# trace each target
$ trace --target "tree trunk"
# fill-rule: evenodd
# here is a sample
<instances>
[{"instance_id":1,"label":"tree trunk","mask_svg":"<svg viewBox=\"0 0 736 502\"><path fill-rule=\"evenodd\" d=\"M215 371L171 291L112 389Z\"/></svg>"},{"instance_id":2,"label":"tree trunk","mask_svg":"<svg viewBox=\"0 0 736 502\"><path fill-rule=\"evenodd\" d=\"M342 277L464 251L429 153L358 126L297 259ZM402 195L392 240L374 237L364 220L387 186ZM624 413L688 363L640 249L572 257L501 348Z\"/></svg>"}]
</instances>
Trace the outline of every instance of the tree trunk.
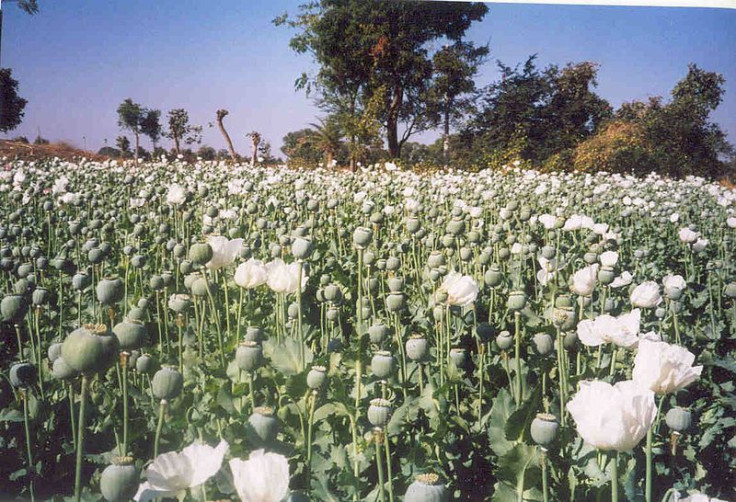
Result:
<instances>
[{"instance_id":1,"label":"tree trunk","mask_svg":"<svg viewBox=\"0 0 736 502\"><path fill-rule=\"evenodd\" d=\"M137 167L139 160L139 156L138 158L139 152L139 135L138 131L134 131L135 143L135 147L134 156L135 164Z\"/></svg>"},{"instance_id":2,"label":"tree trunk","mask_svg":"<svg viewBox=\"0 0 736 502\"><path fill-rule=\"evenodd\" d=\"M396 85L393 92L393 96L389 107L386 125L387 131L387 139L390 158L395 159L400 157L401 145L398 138L398 130L399 114L403 99L403 90L401 85Z\"/></svg>"},{"instance_id":3,"label":"tree trunk","mask_svg":"<svg viewBox=\"0 0 736 502\"><path fill-rule=\"evenodd\" d=\"M216 112L217 114L217 121L218 127L221 133L225 139L231 157L233 162L237 162L237 156L232 143L231 139L224 126L223 121L224 117L230 113L225 109L221 109Z\"/></svg>"},{"instance_id":4,"label":"tree trunk","mask_svg":"<svg viewBox=\"0 0 736 502\"><path fill-rule=\"evenodd\" d=\"M252 135L252 146L253 152L251 160L251 168L254 168L255 166L258 154L258 148L261 140L260 135L257 134L257 133Z\"/></svg>"},{"instance_id":5,"label":"tree trunk","mask_svg":"<svg viewBox=\"0 0 736 502\"><path fill-rule=\"evenodd\" d=\"M173 137L174 143L175 145L175 149L177 156L181 154L180 147L180 143L178 135L174 134Z\"/></svg>"},{"instance_id":6,"label":"tree trunk","mask_svg":"<svg viewBox=\"0 0 736 502\"><path fill-rule=\"evenodd\" d=\"M446 94L445 96L444 124L443 135L443 151L444 167L447 168L449 163L450 144L449 140L450 124L450 101Z\"/></svg>"}]
</instances>

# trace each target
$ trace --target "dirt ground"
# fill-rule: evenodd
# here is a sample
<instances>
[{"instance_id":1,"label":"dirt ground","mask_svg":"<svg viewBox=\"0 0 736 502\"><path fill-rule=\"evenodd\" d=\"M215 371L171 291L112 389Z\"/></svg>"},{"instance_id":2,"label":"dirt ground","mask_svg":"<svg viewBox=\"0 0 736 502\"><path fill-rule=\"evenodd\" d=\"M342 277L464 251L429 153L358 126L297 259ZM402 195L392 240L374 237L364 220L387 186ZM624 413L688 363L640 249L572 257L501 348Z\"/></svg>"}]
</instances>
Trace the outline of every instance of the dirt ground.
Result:
<instances>
[{"instance_id":1,"label":"dirt ground","mask_svg":"<svg viewBox=\"0 0 736 502\"><path fill-rule=\"evenodd\" d=\"M92 152L79 149L64 143L53 143L42 145L27 144L20 142L5 140L0 140L0 159L6 156L8 160L22 159L23 160L38 160L51 157L58 157L64 160L70 161L77 160L83 157L93 160L101 161L108 160L108 156L98 155Z\"/></svg>"}]
</instances>

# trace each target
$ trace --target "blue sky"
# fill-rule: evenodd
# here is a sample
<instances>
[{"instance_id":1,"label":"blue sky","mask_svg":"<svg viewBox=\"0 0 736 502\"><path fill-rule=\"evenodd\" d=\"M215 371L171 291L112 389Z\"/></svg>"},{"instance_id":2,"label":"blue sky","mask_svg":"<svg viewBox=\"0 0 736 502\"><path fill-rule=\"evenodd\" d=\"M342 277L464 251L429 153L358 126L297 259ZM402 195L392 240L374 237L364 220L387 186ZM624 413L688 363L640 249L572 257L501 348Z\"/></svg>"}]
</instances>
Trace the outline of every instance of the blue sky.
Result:
<instances>
[{"instance_id":1,"label":"blue sky","mask_svg":"<svg viewBox=\"0 0 736 502\"><path fill-rule=\"evenodd\" d=\"M294 91L293 83L300 73L313 67L308 56L297 55L287 46L293 31L272 25L271 19L285 12L296 13L302 0L265 1L257 0L127 0L83 2L72 0L40 0L41 12L33 17L23 14L14 3L3 3L2 66L13 68L13 75L20 83L20 94L29 100L23 125L5 137L21 135L34 139L39 129L46 139L67 141L96 150L122 133L117 126L117 105L129 97L145 106L165 111L180 107L188 110L192 122L205 125L205 142L219 149L225 146L216 128L207 128L219 107L231 110L225 122L239 153L249 154L248 131L257 130L274 145L275 154L285 133L308 126L321 113L301 91ZM688 62L723 74L727 81L725 99L713 117L728 133L730 141L736 144L736 10L715 9L489 4L489 14L466 33L469 40L490 44L491 58L478 77L479 86L497 79L495 59L514 66L536 52L540 66L592 60L600 64L598 93L616 107L625 101L667 94L686 73ZM420 138L428 142L432 134Z\"/></svg>"}]
</instances>

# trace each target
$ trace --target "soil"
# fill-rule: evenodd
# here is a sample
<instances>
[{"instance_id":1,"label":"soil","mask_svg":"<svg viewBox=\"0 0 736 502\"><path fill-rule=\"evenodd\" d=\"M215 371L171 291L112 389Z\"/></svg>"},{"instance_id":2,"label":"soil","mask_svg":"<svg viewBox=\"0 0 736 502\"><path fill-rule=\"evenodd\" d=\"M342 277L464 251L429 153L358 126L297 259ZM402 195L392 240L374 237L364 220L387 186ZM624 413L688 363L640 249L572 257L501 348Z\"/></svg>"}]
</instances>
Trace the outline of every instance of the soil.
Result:
<instances>
[{"instance_id":1,"label":"soil","mask_svg":"<svg viewBox=\"0 0 736 502\"><path fill-rule=\"evenodd\" d=\"M103 155L99 155L92 152L79 149L65 143L52 143L40 145L29 144L21 142L5 140L0 140L0 159L6 157L10 160L39 160L56 157L68 161L74 161L84 157L91 160L100 161L104 161L110 158Z\"/></svg>"}]
</instances>

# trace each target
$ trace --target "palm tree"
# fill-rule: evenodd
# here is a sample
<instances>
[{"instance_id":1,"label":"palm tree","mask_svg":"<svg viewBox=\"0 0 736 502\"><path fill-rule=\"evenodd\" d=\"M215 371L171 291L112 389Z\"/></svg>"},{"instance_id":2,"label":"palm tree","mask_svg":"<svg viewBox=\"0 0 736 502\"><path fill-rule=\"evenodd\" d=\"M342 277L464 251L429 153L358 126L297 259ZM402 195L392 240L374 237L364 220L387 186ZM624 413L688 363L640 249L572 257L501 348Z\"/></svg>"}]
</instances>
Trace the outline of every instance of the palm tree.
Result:
<instances>
[{"instance_id":1,"label":"palm tree","mask_svg":"<svg viewBox=\"0 0 736 502\"><path fill-rule=\"evenodd\" d=\"M325 163L326 167L331 167L334 159L342 146L343 133L336 119L330 116L326 119L318 118L319 124L313 123L309 124L314 128L314 134L316 146L324 152Z\"/></svg>"}]
</instances>

